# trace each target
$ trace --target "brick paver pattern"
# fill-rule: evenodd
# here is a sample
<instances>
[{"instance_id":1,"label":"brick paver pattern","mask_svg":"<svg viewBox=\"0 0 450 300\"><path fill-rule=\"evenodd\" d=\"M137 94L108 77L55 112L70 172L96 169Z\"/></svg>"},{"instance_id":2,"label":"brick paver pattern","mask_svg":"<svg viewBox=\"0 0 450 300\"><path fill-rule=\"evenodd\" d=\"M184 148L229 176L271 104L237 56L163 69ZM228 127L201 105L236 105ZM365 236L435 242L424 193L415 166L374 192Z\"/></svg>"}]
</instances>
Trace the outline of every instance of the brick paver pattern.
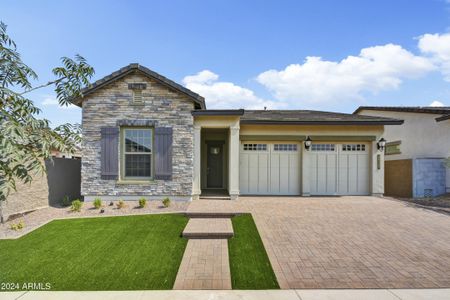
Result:
<instances>
[{"instance_id":1,"label":"brick paver pattern","mask_svg":"<svg viewBox=\"0 0 450 300\"><path fill-rule=\"evenodd\" d=\"M368 197L241 197L236 201L231 201L222 205L217 201L211 204L192 202L188 210L200 210L202 206L206 209L228 210L252 213L280 286L284 288L427 288L450 287L450 216L421 208L399 201L367 196Z\"/></svg>"},{"instance_id":2,"label":"brick paver pattern","mask_svg":"<svg viewBox=\"0 0 450 300\"><path fill-rule=\"evenodd\" d=\"M183 236L190 235L194 235L196 234L209 236L211 238L222 235L233 235L233 230L231 220L228 218L191 218L183 231Z\"/></svg>"},{"instance_id":3,"label":"brick paver pattern","mask_svg":"<svg viewBox=\"0 0 450 300\"><path fill-rule=\"evenodd\" d=\"M228 249L227 239L189 239L174 285L174 289L184 290L201 289L218 289L222 290L231 289L231 280L229 264Z\"/></svg>"}]
</instances>

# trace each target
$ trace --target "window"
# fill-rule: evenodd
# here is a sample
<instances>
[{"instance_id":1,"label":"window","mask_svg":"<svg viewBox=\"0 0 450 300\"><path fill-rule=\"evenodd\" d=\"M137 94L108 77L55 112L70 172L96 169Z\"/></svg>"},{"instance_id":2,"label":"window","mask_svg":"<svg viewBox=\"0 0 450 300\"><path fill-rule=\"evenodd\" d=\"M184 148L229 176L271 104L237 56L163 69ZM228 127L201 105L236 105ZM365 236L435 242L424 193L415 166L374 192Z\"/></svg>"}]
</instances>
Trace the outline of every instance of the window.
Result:
<instances>
[{"instance_id":1,"label":"window","mask_svg":"<svg viewBox=\"0 0 450 300\"><path fill-rule=\"evenodd\" d=\"M274 151L297 151L297 144L274 144Z\"/></svg>"},{"instance_id":2,"label":"window","mask_svg":"<svg viewBox=\"0 0 450 300\"><path fill-rule=\"evenodd\" d=\"M358 151L365 151L366 149L366 145L364 144L343 144L342 147L342 151L348 152L353 151L351 152Z\"/></svg>"},{"instance_id":3,"label":"window","mask_svg":"<svg viewBox=\"0 0 450 300\"><path fill-rule=\"evenodd\" d=\"M314 151L335 151L335 144L312 144L311 146L311 150Z\"/></svg>"},{"instance_id":4,"label":"window","mask_svg":"<svg viewBox=\"0 0 450 300\"><path fill-rule=\"evenodd\" d=\"M401 141L393 141L395 142L390 142L386 143L385 150L385 155L390 155L401 154L400 145L401 145Z\"/></svg>"},{"instance_id":5,"label":"window","mask_svg":"<svg viewBox=\"0 0 450 300\"><path fill-rule=\"evenodd\" d=\"M267 144L244 144L244 150L247 151L267 151Z\"/></svg>"},{"instance_id":6,"label":"window","mask_svg":"<svg viewBox=\"0 0 450 300\"><path fill-rule=\"evenodd\" d=\"M153 132L151 128L123 128L123 155L122 157L123 161L122 165L123 169L123 177L129 179L144 179L152 177L152 156Z\"/></svg>"}]
</instances>

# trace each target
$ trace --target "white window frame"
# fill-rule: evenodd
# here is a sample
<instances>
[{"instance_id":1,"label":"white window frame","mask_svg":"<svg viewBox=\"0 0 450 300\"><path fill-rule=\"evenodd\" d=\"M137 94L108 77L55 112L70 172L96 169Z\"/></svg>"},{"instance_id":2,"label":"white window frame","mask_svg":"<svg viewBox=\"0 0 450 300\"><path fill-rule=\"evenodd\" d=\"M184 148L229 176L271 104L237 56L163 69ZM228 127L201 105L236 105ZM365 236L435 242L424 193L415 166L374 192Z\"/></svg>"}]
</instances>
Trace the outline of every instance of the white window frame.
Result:
<instances>
[{"instance_id":1,"label":"white window frame","mask_svg":"<svg viewBox=\"0 0 450 300\"><path fill-rule=\"evenodd\" d=\"M154 127L120 127L121 151L120 159L121 173L121 179L126 180L152 180L154 176L154 157L153 153L154 143ZM127 130L136 130L151 131L151 147L150 152L126 152L126 145L125 138ZM126 176L126 155L150 155L150 176Z\"/></svg>"}]
</instances>

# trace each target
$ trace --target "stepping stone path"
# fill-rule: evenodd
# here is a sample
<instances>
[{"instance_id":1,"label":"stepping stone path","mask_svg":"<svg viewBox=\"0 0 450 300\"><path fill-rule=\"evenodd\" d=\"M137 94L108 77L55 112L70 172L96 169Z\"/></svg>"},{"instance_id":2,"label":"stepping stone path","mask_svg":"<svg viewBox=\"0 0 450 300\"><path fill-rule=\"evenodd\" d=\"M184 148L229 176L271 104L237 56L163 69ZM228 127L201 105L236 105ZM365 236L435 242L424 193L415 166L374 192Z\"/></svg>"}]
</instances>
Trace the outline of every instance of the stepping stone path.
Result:
<instances>
[{"instance_id":1,"label":"stepping stone path","mask_svg":"<svg viewBox=\"0 0 450 300\"><path fill-rule=\"evenodd\" d=\"M187 210L186 214L190 219L183 232L182 236L189 239L187 246L180 265L174 285L174 289L184 290L197 289L215 289L224 290L232 288L229 264L228 245L228 238L231 238L234 234L230 218L237 213L232 212L192 211Z\"/></svg>"}]
</instances>

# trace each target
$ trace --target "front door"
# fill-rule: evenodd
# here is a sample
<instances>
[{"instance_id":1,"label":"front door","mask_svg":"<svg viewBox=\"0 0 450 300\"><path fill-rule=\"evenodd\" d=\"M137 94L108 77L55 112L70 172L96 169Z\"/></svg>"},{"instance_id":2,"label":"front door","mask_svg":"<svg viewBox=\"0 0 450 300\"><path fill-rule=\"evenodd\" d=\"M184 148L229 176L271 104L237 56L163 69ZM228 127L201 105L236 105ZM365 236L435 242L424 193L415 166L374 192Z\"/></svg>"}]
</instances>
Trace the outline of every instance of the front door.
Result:
<instances>
[{"instance_id":1,"label":"front door","mask_svg":"<svg viewBox=\"0 0 450 300\"><path fill-rule=\"evenodd\" d=\"M223 188L223 143L208 143L207 146L207 188Z\"/></svg>"}]
</instances>

